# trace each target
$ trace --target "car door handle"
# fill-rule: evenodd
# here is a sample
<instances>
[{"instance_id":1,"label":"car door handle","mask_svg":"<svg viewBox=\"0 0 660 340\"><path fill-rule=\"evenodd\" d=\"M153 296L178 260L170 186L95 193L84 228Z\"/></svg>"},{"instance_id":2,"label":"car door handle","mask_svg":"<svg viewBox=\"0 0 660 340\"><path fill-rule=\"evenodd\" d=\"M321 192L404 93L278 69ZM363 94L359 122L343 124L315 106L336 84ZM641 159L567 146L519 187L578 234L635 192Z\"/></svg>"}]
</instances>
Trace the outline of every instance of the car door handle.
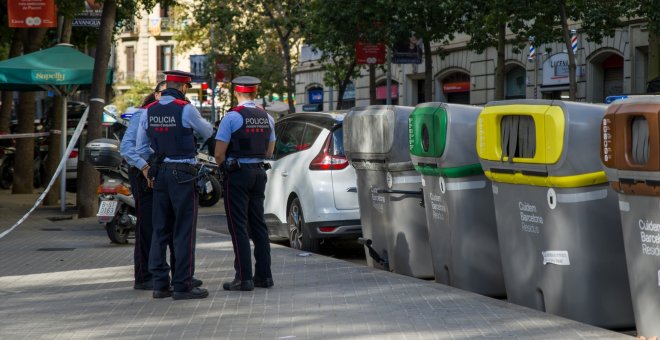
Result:
<instances>
[{"instance_id":1,"label":"car door handle","mask_svg":"<svg viewBox=\"0 0 660 340\"><path fill-rule=\"evenodd\" d=\"M283 171L281 175L284 177L287 177L288 176L288 172L287 171Z\"/></svg>"},{"instance_id":2,"label":"car door handle","mask_svg":"<svg viewBox=\"0 0 660 340\"><path fill-rule=\"evenodd\" d=\"M346 192L357 193L357 188L355 187L351 187L347 188Z\"/></svg>"}]
</instances>

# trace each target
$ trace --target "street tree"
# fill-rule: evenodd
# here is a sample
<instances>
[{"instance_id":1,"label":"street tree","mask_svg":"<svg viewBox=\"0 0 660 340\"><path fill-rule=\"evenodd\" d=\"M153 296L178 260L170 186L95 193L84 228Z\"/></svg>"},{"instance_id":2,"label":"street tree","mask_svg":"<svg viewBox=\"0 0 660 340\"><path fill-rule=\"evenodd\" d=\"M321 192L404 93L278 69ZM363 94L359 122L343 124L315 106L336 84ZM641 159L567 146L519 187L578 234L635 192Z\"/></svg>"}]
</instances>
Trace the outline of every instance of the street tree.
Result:
<instances>
[{"instance_id":1,"label":"street tree","mask_svg":"<svg viewBox=\"0 0 660 340\"><path fill-rule=\"evenodd\" d=\"M225 77L228 81L240 74L247 74L246 71L255 72L250 74L262 80L262 90L278 86L274 84L282 84L284 77L283 68L279 68L280 63L275 64L271 69L250 66L252 62L260 63L267 59L272 61L271 54L278 53L279 49L273 49L273 43L274 35L266 35L265 17L253 11L246 11L241 2L235 1L227 1L225 2L196 2L186 7L182 5L179 9L185 11L191 19L184 28L176 31L175 37L178 42L177 48L188 49L193 46L200 46L202 50L207 51L209 71L210 75L215 72L215 60L219 60L229 68ZM226 88L230 88L230 82L220 84ZM231 95L228 101L233 103L234 99Z\"/></svg>"},{"instance_id":2,"label":"street tree","mask_svg":"<svg viewBox=\"0 0 660 340\"><path fill-rule=\"evenodd\" d=\"M355 45L358 41L369 42L389 42L379 39L388 40L390 35L380 31L384 26L391 27L391 22L383 23L383 27L378 23L389 19L393 3L389 0L362 1L342 0L331 1L311 0L309 10L305 18L304 40L312 49L320 54L320 60L321 67L324 71L324 82L326 86L338 88L338 98L335 109L341 109L342 99L349 84L359 76L362 65L357 64Z\"/></svg>"},{"instance_id":3,"label":"street tree","mask_svg":"<svg viewBox=\"0 0 660 340\"><path fill-rule=\"evenodd\" d=\"M634 0L625 3L628 7L630 17L645 18L647 22L648 34L648 56L647 79L651 80L660 77L660 3L656 0Z\"/></svg>"},{"instance_id":4,"label":"street tree","mask_svg":"<svg viewBox=\"0 0 660 340\"><path fill-rule=\"evenodd\" d=\"M532 24L527 34L535 37L536 46L556 42L563 42L568 55L569 65L569 100L575 100L577 95L576 68L576 58L571 45L571 27L579 22L581 26L579 32L586 35L586 40L601 43L604 36L614 36L615 29L623 25L622 18L629 16L629 6L622 0L559 0L547 1L536 0L528 2L535 14L532 18Z\"/></svg>"},{"instance_id":5,"label":"street tree","mask_svg":"<svg viewBox=\"0 0 660 340\"><path fill-rule=\"evenodd\" d=\"M470 39L468 43L469 48L480 54L490 47L495 48L497 52L495 75L495 100L505 100L505 50L508 43L512 43L515 51L520 51L528 40L526 35L528 26L527 22L533 15L527 3L523 2L514 2L503 0L473 0L468 2L458 0L456 4L465 15L461 18L459 30L469 35ZM509 32L514 36L507 40L507 36Z\"/></svg>"},{"instance_id":6,"label":"street tree","mask_svg":"<svg viewBox=\"0 0 660 340\"><path fill-rule=\"evenodd\" d=\"M303 16L309 11L309 0L243 0L242 2L258 13L267 18L266 23L266 27L275 32L280 45L280 52L284 67L286 90L288 97L289 113L295 112L294 102L295 86L295 80L293 74L293 63L297 61L293 58L292 49L296 47L301 40L304 23Z\"/></svg>"},{"instance_id":7,"label":"street tree","mask_svg":"<svg viewBox=\"0 0 660 340\"><path fill-rule=\"evenodd\" d=\"M463 15L455 1L449 0L438 0L434 1L416 0L412 1L408 0L394 0L394 9L392 22L396 24L397 34L400 37L409 37L412 33L419 39L421 38L424 49L425 82L424 91L424 99L431 100L432 96L433 74L433 52L431 49L431 42L436 42L441 44L436 46L436 53L442 56L444 53L441 46L453 39L454 35L457 30L460 17Z\"/></svg>"}]
</instances>

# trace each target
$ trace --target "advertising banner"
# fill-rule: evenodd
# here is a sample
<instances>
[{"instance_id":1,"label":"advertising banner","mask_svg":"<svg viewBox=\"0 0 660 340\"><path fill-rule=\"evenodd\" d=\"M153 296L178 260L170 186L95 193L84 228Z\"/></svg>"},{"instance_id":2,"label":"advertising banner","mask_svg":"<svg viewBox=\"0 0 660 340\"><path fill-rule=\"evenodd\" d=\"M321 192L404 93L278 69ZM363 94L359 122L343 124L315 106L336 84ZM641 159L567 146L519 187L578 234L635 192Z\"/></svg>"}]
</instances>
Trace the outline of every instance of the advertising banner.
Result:
<instances>
[{"instance_id":1,"label":"advertising banner","mask_svg":"<svg viewBox=\"0 0 660 340\"><path fill-rule=\"evenodd\" d=\"M392 63L397 64L422 64L422 55L423 47L422 40L417 38L413 34L411 36L400 42L394 45L392 52Z\"/></svg>"},{"instance_id":2,"label":"advertising banner","mask_svg":"<svg viewBox=\"0 0 660 340\"><path fill-rule=\"evenodd\" d=\"M16 1L7 1L8 9L8 27L13 28L40 28L57 27L57 22L55 5L54 0L16 0Z\"/></svg>"},{"instance_id":3,"label":"advertising banner","mask_svg":"<svg viewBox=\"0 0 660 340\"><path fill-rule=\"evenodd\" d=\"M385 44L378 44L364 43L357 41L355 46L356 50L356 54L357 64L385 64Z\"/></svg>"},{"instance_id":4,"label":"advertising banner","mask_svg":"<svg viewBox=\"0 0 660 340\"><path fill-rule=\"evenodd\" d=\"M95 0L86 0L84 10L73 18L72 26L77 27L91 27L96 28L100 27L100 23L102 14L102 4L95 3Z\"/></svg>"}]
</instances>

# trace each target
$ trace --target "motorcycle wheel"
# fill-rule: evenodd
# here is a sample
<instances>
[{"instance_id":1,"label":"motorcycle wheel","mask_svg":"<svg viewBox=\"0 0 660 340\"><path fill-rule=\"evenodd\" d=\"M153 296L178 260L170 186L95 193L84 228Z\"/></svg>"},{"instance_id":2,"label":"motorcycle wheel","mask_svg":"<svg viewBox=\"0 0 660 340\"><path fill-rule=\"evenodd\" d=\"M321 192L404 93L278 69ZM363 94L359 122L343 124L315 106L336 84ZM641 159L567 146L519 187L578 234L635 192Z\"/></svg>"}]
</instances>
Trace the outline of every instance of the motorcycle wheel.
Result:
<instances>
[{"instance_id":1,"label":"motorcycle wheel","mask_svg":"<svg viewBox=\"0 0 660 340\"><path fill-rule=\"evenodd\" d=\"M116 216L112 221L106 224L106 231L108 236L112 243L119 244L124 244L128 243L128 238L130 233L130 229L118 223L118 219Z\"/></svg>"},{"instance_id":2,"label":"motorcycle wheel","mask_svg":"<svg viewBox=\"0 0 660 340\"><path fill-rule=\"evenodd\" d=\"M222 192L222 188L220 183L218 179L213 176L208 176L207 179L211 184L213 189L212 192L199 195L199 205L203 207L209 207L215 205L219 200L221 196Z\"/></svg>"}]
</instances>

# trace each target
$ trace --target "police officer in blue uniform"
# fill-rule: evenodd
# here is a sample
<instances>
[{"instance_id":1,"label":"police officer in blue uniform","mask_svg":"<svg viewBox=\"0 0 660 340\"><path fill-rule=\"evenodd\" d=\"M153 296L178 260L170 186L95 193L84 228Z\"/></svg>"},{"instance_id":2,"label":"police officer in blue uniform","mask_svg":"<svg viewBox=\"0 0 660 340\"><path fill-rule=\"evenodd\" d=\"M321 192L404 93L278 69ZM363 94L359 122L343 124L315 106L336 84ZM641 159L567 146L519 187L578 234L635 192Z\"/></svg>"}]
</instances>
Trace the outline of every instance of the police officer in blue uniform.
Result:
<instances>
[{"instance_id":1,"label":"police officer in blue uniform","mask_svg":"<svg viewBox=\"0 0 660 340\"><path fill-rule=\"evenodd\" d=\"M149 270L149 254L151 246L153 229L152 224L152 203L153 193L141 171L147 164L148 157L152 152L144 157L138 154L136 148L136 140L140 117L145 110L146 106L160 99L162 91L166 89L166 81L161 81L156 86L153 92L146 97L140 109L134 113L120 143L120 152L122 156L130 166L128 173L137 213L137 221L135 233L134 260L134 289L141 290L153 290L152 276ZM175 261L173 243L171 239L169 243L170 253L170 261L172 269ZM202 285L202 281L193 277L193 284L196 288Z\"/></svg>"},{"instance_id":2,"label":"police officer in blue uniform","mask_svg":"<svg viewBox=\"0 0 660 340\"><path fill-rule=\"evenodd\" d=\"M145 155L153 148L154 156L150 163L142 169L149 186L153 188L153 236L149 258L149 269L153 277L153 298L194 299L208 297L208 290L195 286L193 279L195 264L195 247L198 195L195 184L197 173L195 165L196 141L193 130L206 139L212 136L212 127L185 97L185 93L191 86L191 73L180 71L167 71L166 76L167 89L162 91L160 100L145 107L146 113L140 116L136 145L138 154ZM169 265L166 260L166 248L170 238L173 238L175 258L174 273L171 279L173 293L170 289Z\"/></svg>"},{"instance_id":3,"label":"police officer in blue uniform","mask_svg":"<svg viewBox=\"0 0 660 340\"><path fill-rule=\"evenodd\" d=\"M230 109L220 123L216 137L215 156L216 162L222 166L225 172L224 187L224 201L228 227L231 236L235 258L234 262L235 274L234 281L223 283L223 289L233 291L251 291L255 287L269 288L273 286L271 269L270 246L267 227L264 220L264 205L267 165L263 160L272 156L275 142L274 120L267 112L257 106L254 101L260 80L254 77L242 76L232 80L235 95L239 106ZM250 237L254 244L255 267L253 277L250 243Z\"/></svg>"}]
</instances>

